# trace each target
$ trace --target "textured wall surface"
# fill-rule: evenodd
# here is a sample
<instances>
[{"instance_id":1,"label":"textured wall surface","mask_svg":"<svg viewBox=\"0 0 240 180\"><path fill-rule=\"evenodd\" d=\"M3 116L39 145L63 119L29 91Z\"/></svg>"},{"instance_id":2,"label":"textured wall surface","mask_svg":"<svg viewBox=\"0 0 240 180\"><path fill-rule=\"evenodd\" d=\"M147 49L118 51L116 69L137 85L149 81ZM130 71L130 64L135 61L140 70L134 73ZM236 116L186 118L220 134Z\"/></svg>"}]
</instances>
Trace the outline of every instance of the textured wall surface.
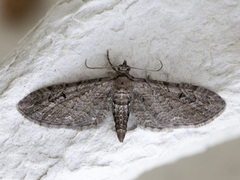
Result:
<instances>
[{"instance_id":1,"label":"textured wall surface","mask_svg":"<svg viewBox=\"0 0 240 180\"><path fill-rule=\"evenodd\" d=\"M240 3L234 0L210 1L204 0L200 1L186 0L181 1L115 0L95 0L89 1L65 0L55 6L39 24L23 39L12 53L0 62L0 178L9 179L54 179L78 178L85 179L131 179L143 172L152 168L201 151L209 146L240 136L239 128L240 104L240 40ZM133 70L132 75L136 77L145 77L149 75L153 79L163 80L173 82L185 82L203 86L218 93L227 102L227 107L223 114L211 123L199 128L181 129L170 131L154 131L138 128L128 132L124 143L119 143L115 133L113 120L110 114L100 128L79 131L63 129L53 129L39 126L27 120L19 114L16 108L18 101L34 90L49 85L66 82L71 82L110 75L107 70L90 70L83 65L86 58L91 66L106 65L106 49L110 49L110 56L114 64L119 65L126 59L129 65L145 68L152 68L158 64L158 58L162 60L164 66L161 72L156 73Z\"/></svg>"}]
</instances>

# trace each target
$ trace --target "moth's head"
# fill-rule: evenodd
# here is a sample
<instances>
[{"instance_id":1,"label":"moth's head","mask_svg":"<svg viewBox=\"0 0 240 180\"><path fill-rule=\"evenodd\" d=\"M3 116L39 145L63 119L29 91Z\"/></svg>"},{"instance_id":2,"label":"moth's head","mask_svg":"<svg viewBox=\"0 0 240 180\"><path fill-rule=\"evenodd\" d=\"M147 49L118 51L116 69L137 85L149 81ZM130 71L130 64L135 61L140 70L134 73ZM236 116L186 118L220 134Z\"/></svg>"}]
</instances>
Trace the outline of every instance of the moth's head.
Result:
<instances>
[{"instance_id":1,"label":"moth's head","mask_svg":"<svg viewBox=\"0 0 240 180\"><path fill-rule=\"evenodd\" d=\"M129 73L129 72L131 68L132 67L128 66L126 60L124 60L123 64L122 64L118 66L117 67L117 71L121 73Z\"/></svg>"}]
</instances>

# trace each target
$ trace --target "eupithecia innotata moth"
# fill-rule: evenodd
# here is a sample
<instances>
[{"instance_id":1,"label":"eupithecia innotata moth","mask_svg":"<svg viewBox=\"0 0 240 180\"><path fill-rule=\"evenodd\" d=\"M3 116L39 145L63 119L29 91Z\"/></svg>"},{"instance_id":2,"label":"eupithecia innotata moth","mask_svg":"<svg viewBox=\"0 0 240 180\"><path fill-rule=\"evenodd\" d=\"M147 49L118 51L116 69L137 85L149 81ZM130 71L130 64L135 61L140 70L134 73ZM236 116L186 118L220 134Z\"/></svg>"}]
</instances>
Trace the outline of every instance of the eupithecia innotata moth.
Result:
<instances>
[{"instance_id":1,"label":"eupithecia innotata moth","mask_svg":"<svg viewBox=\"0 0 240 180\"><path fill-rule=\"evenodd\" d=\"M223 111L226 105L224 100L217 94L205 88L184 83L172 83L148 79L135 78L129 74L131 68L125 60L120 66L113 66L110 60L107 52L108 61L112 69L116 72L114 76L71 83L54 85L37 90L31 93L19 102L18 109L26 118L40 125L51 127L60 127L76 129L81 129L85 127L93 127L103 122L107 113L111 110L113 115L117 135L120 142L123 142L127 129L127 125L130 113L134 116L138 125L157 129L187 127L197 127L205 124L211 121Z\"/></svg>"}]
</instances>

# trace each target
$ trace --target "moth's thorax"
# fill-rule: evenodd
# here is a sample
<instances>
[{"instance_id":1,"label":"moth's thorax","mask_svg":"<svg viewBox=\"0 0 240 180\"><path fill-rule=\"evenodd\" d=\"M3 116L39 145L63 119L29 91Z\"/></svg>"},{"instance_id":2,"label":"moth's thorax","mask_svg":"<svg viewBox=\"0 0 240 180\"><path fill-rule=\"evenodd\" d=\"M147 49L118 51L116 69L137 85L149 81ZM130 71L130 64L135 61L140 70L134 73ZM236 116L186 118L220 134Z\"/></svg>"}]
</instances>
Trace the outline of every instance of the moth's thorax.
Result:
<instances>
[{"instance_id":1,"label":"moth's thorax","mask_svg":"<svg viewBox=\"0 0 240 180\"><path fill-rule=\"evenodd\" d=\"M131 78L129 74L122 74L121 76L121 74L115 79L114 84L114 88L116 89L125 88L123 89L128 89L130 92L132 89L132 83L130 79Z\"/></svg>"},{"instance_id":2,"label":"moth's thorax","mask_svg":"<svg viewBox=\"0 0 240 180\"><path fill-rule=\"evenodd\" d=\"M113 98L113 113L117 135L120 142L123 142L127 129L127 124L129 116L130 111L130 107L131 97L130 93L132 89L131 85L131 81L126 77L120 77L116 80L115 84Z\"/></svg>"}]
</instances>

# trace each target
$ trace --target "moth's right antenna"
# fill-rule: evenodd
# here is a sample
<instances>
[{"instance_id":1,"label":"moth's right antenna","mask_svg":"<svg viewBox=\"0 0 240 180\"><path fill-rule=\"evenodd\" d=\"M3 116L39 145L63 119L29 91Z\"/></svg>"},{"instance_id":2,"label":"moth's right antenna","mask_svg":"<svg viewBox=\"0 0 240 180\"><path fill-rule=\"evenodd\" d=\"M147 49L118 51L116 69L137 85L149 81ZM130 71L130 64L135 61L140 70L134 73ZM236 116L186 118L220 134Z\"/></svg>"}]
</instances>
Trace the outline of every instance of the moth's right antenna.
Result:
<instances>
[{"instance_id":1,"label":"moth's right antenna","mask_svg":"<svg viewBox=\"0 0 240 180\"><path fill-rule=\"evenodd\" d=\"M160 64L160 67L157 69L147 69L135 67L131 67L131 69L135 69L149 71L159 71L163 68L163 64L161 60L159 60Z\"/></svg>"}]
</instances>

